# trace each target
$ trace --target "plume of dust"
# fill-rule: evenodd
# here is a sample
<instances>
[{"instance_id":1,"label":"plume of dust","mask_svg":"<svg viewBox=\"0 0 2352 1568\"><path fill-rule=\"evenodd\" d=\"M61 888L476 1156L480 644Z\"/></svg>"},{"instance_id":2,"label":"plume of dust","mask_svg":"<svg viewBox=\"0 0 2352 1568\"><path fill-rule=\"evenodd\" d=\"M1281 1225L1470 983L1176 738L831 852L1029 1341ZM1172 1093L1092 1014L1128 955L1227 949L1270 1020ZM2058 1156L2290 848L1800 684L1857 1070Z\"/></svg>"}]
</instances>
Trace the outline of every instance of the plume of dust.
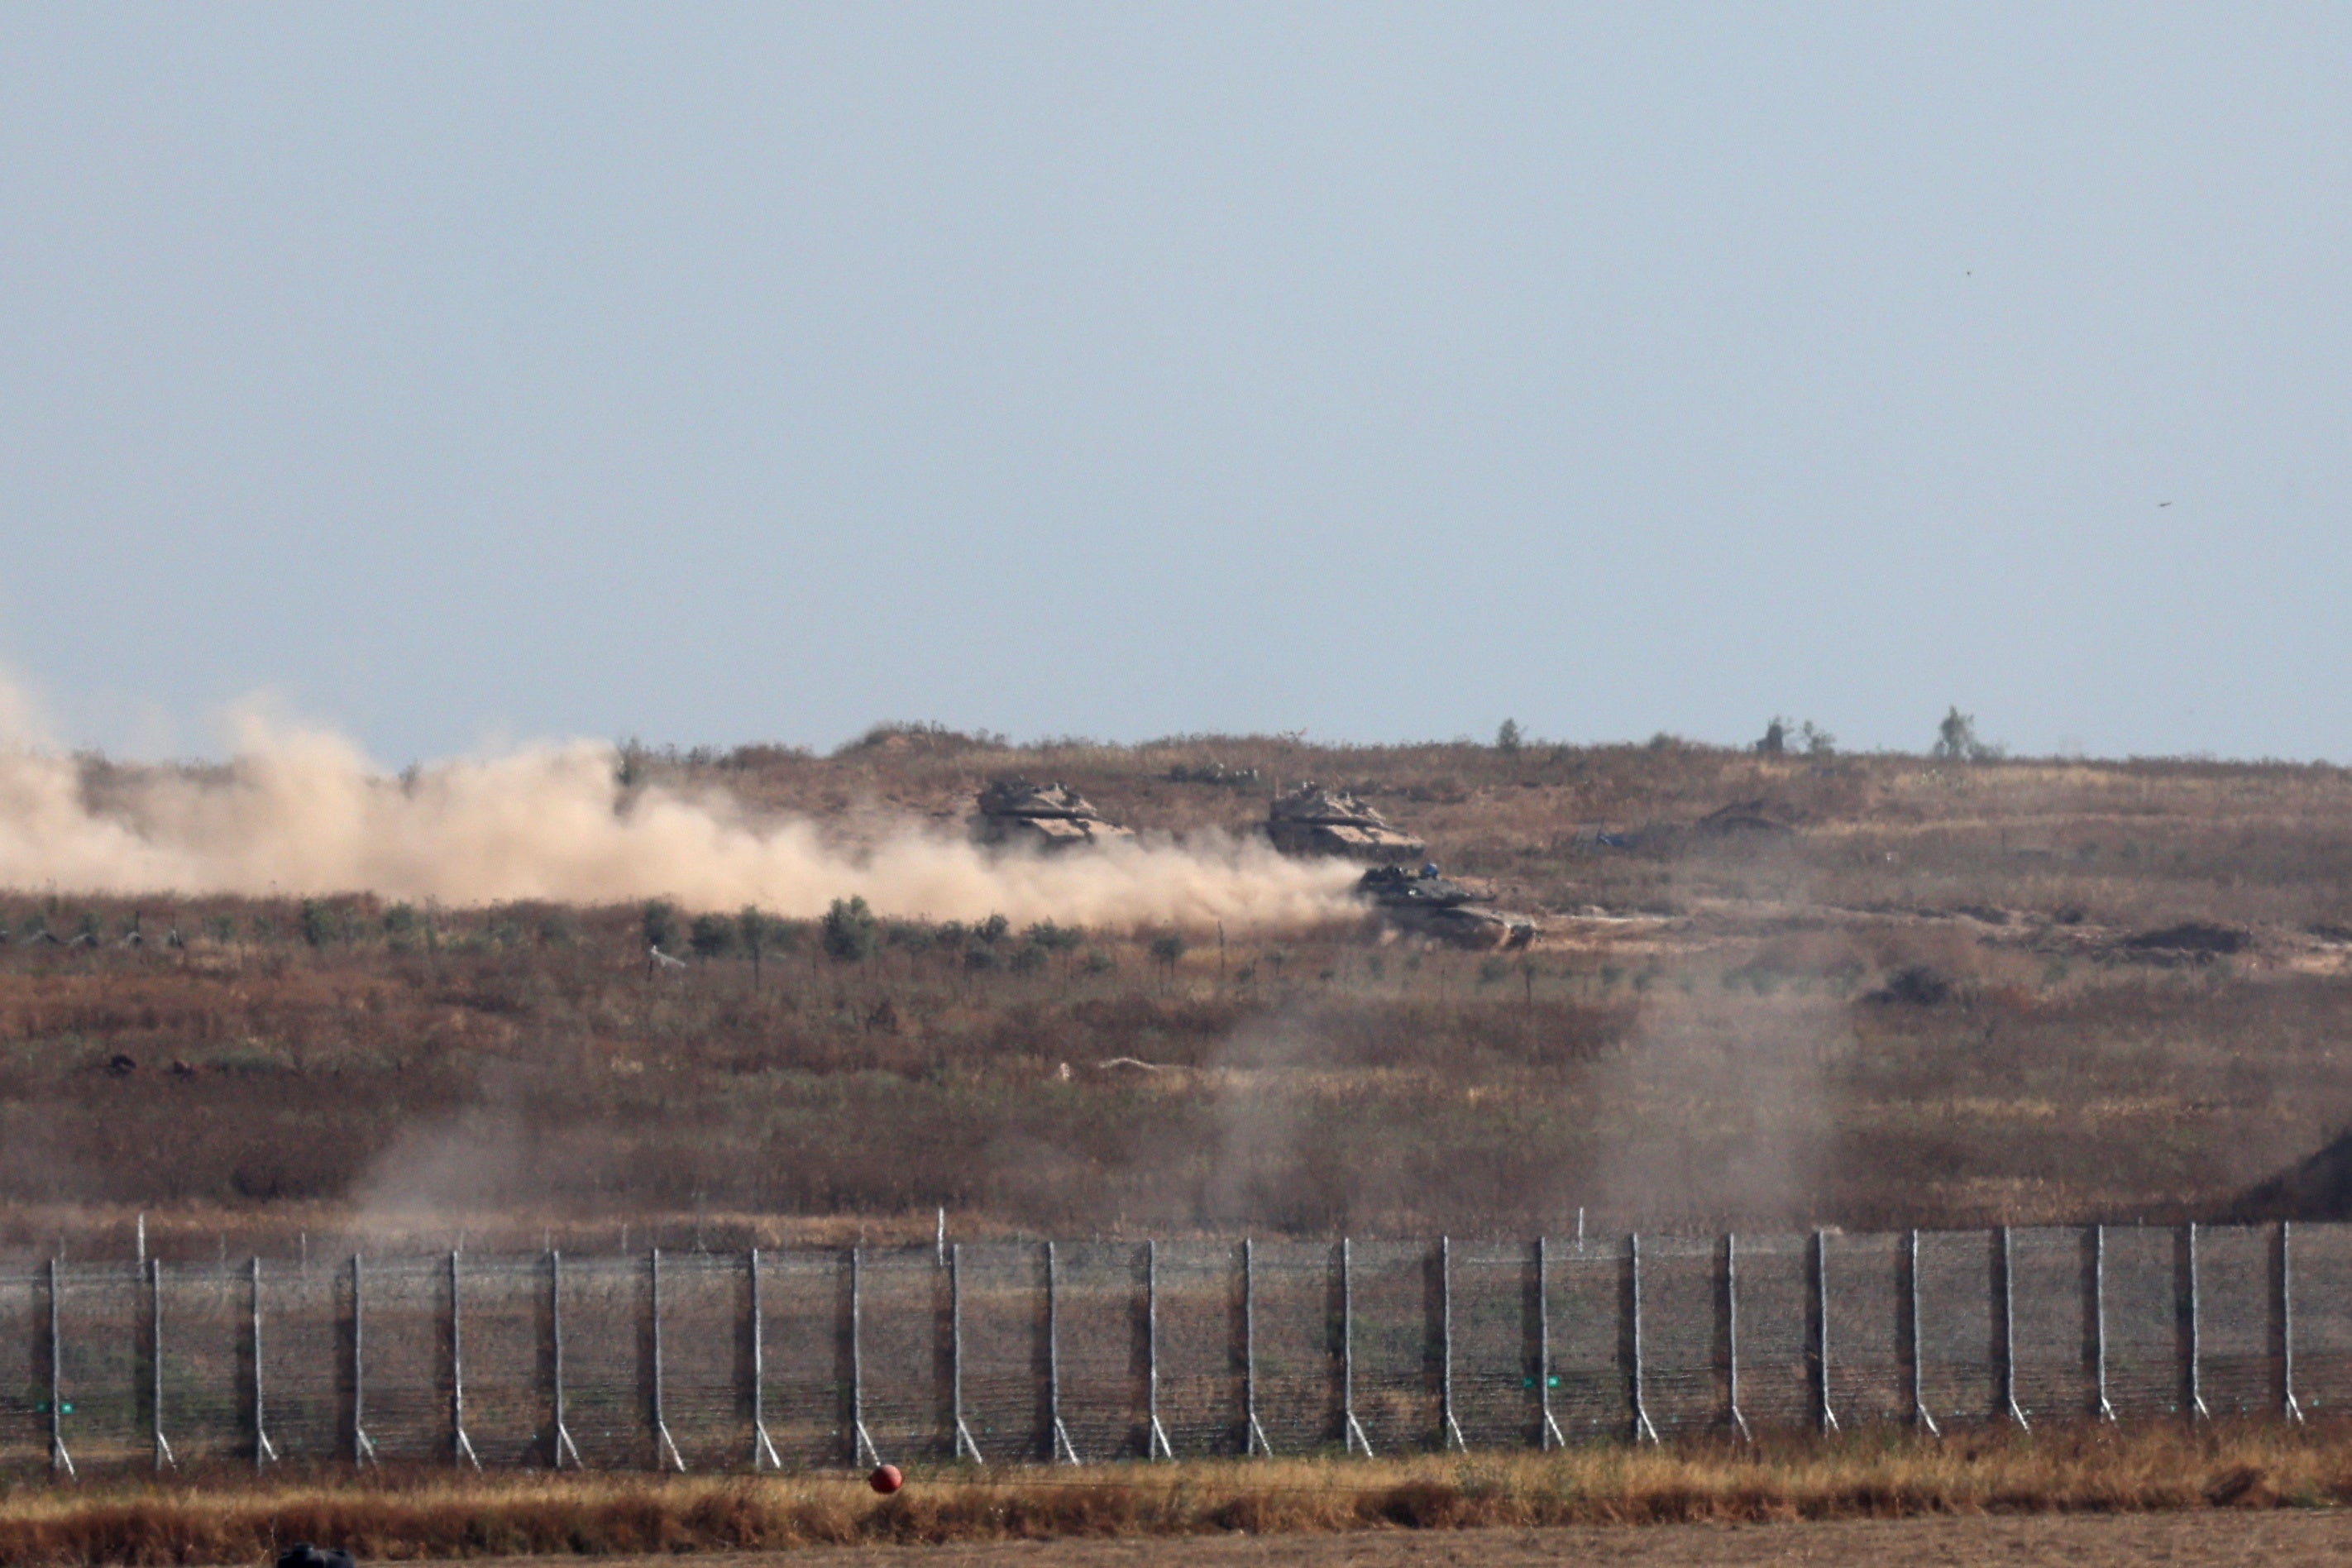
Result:
<instances>
[{"instance_id":1,"label":"plume of dust","mask_svg":"<svg viewBox=\"0 0 2352 1568\"><path fill-rule=\"evenodd\" d=\"M726 795L650 788L624 802L611 746L591 742L532 745L387 776L341 735L244 718L233 763L214 776L155 768L110 785L102 809L86 798L77 761L15 741L0 752L0 886L49 886L95 893L323 894L357 891L467 905L529 899L596 904L663 896L700 910L755 904L785 916L813 917L835 899L861 896L881 915L972 920L998 912L1017 922L1045 920L1108 927L1223 923L1240 930L1302 924L1344 912L1345 868L1285 859L1265 846L1220 838L1201 844L1115 844L1061 857L988 852L913 817L846 847L803 817L757 818Z\"/></svg>"}]
</instances>

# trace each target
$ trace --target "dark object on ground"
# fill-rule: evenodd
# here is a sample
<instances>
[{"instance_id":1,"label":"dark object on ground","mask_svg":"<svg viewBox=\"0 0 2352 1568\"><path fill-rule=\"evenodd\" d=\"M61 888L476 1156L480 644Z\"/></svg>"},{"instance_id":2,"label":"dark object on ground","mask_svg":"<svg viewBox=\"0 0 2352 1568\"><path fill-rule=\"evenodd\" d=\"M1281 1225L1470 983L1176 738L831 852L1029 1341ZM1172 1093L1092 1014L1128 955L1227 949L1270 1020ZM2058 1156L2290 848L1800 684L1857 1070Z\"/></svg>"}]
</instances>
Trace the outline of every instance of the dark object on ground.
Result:
<instances>
[{"instance_id":1,"label":"dark object on ground","mask_svg":"<svg viewBox=\"0 0 2352 1568\"><path fill-rule=\"evenodd\" d=\"M1880 1005L1904 1005L1926 1007L1938 1005L1951 998L1954 987L1950 980L1928 965L1911 965L1891 974L1885 987L1869 994L1864 1000Z\"/></svg>"},{"instance_id":2,"label":"dark object on ground","mask_svg":"<svg viewBox=\"0 0 2352 1568\"><path fill-rule=\"evenodd\" d=\"M117 1053L110 1058L106 1065L106 1069L110 1075L120 1078L130 1076L137 1071L138 1064L134 1058L125 1053Z\"/></svg>"},{"instance_id":3,"label":"dark object on ground","mask_svg":"<svg viewBox=\"0 0 2352 1568\"><path fill-rule=\"evenodd\" d=\"M2282 1220L2327 1221L2352 1218L2352 1130L2346 1130L2301 1162L2248 1189L2231 1203L2221 1218L2230 1223L2263 1223Z\"/></svg>"},{"instance_id":4,"label":"dark object on ground","mask_svg":"<svg viewBox=\"0 0 2352 1568\"><path fill-rule=\"evenodd\" d=\"M169 1071L173 1078L189 1079L198 1076L200 1068L182 1058L174 1058L170 1065Z\"/></svg>"},{"instance_id":5,"label":"dark object on ground","mask_svg":"<svg viewBox=\"0 0 2352 1568\"><path fill-rule=\"evenodd\" d=\"M2194 921L2127 937L2122 945L2134 952L2187 953L2209 956L2235 954L2252 944L2251 934L2242 930Z\"/></svg>"},{"instance_id":6,"label":"dark object on ground","mask_svg":"<svg viewBox=\"0 0 2352 1568\"><path fill-rule=\"evenodd\" d=\"M1418 858L1426 852L1425 841L1397 829L1372 807L1349 794L1307 782L1270 803L1265 831L1276 848L1288 854L1340 856L1389 862Z\"/></svg>"},{"instance_id":7,"label":"dark object on ground","mask_svg":"<svg viewBox=\"0 0 2352 1568\"><path fill-rule=\"evenodd\" d=\"M1213 784L1237 788L1254 787L1264 782L1260 770L1254 767L1231 767L1222 763L1213 762L1197 766L1177 765L1171 768L1164 776L1168 782Z\"/></svg>"},{"instance_id":8,"label":"dark object on ground","mask_svg":"<svg viewBox=\"0 0 2352 1568\"><path fill-rule=\"evenodd\" d=\"M354 1559L349 1552L340 1549L322 1550L308 1542L298 1542L283 1550L278 1556L276 1568L355 1568Z\"/></svg>"},{"instance_id":9,"label":"dark object on ground","mask_svg":"<svg viewBox=\"0 0 2352 1568\"><path fill-rule=\"evenodd\" d=\"M1729 804L1700 818L1694 826L1694 830L1702 834L1719 837L1736 834L1753 833L1784 835L1793 831L1793 827L1773 813L1766 801L1759 799Z\"/></svg>"},{"instance_id":10,"label":"dark object on ground","mask_svg":"<svg viewBox=\"0 0 2352 1568\"><path fill-rule=\"evenodd\" d=\"M1134 837L1132 830L1108 822L1076 791L1058 782L1044 785L1019 778L992 781L977 796L978 814L969 820L973 841L987 846L1024 845L1043 849L1059 849Z\"/></svg>"},{"instance_id":11,"label":"dark object on ground","mask_svg":"<svg viewBox=\"0 0 2352 1568\"><path fill-rule=\"evenodd\" d=\"M1522 948L1530 944L1541 927L1531 916L1472 906L1492 903L1492 896L1440 877L1432 865L1416 872L1396 865L1368 869L1359 880L1357 893L1396 930L1469 948Z\"/></svg>"}]
</instances>

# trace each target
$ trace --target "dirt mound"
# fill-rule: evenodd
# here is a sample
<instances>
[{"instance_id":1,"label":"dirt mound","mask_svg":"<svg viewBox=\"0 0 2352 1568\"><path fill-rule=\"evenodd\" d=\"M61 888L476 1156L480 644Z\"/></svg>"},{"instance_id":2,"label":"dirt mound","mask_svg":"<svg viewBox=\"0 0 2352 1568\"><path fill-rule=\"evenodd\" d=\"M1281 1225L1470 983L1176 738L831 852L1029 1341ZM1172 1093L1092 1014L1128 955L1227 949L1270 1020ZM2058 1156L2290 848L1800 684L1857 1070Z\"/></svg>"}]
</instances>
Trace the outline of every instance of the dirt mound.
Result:
<instances>
[{"instance_id":1,"label":"dirt mound","mask_svg":"<svg viewBox=\"0 0 2352 1568\"><path fill-rule=\"evenodd\" d=\"M2352 1218L2352 1129L2347 1129L2302 1162L2261 1182L2232 1201L2222 1217L2233 1223L2262 1223L2281 1220L2328 1221Z\"/></svg>"},{"instance_id":2,"label":"dirt mound","mask_svg":"<svg viewBox=\"0 0 2352 1568\"><path fill-rule=\"evenodd\" d=\"M2252 945L2252 934L2242 930L2207 922L2191 921L2127 937L2121 945L2135 952L2186 954L2206 957L2236 954Z\"/></svg>"},{"instance_id":3,"label":"dirt mound","mask_svg":"<svg viewBox=\"0 0 2352 1568\"><path fill-rule=\"evenodd\" d=\"M1700 818L1692 826L1697 834L1718 837L1744 834L1786 835L1794 831L1793 825L1787 818L1789 815L1762 799L1730 803Z\"/></svg>"},{"instance_id":4,"label":"dirt mound","mask_svg":"<svg viewBox=\"0 0 2352 1568\"><path fill-rule=\"evenodd\" d=\"M1864 1001L1882 1005L1937 1006L1951 999L1956 989L1952 981L1929 965L1912 965L1892 973L1884 987L1867 994Z\"/></svg>"}]
</instances>

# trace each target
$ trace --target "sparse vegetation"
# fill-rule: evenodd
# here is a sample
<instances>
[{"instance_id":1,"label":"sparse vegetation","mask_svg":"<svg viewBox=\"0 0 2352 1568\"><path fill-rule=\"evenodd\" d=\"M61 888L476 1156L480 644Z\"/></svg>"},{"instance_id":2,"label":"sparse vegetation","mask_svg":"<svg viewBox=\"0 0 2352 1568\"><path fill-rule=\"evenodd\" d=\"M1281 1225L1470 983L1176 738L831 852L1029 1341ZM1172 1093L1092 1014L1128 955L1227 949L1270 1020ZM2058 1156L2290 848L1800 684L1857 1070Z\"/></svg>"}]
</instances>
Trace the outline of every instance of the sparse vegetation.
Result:
<instances>
[{"instance_id":1,"label":"sparse vegetation","mask_svg":"<svg viewBox=\"0 0 2352 1568\"><path fill-rule=\"evenodd\" d=\"M1169 780L1180 763L1337 781L1431 838L1433 858L1549 918L1527 962L1369 941L1362 928L1213 932L878 918L851 899L805 918L647 907L437 910L346 895L310 901L0 893L0 1244L30 1248L147 1207L159 1246L215 1253L221 1236L329 1229L400 1152L493 1117L498 1169L461 1184L475 1235L701 1212L712 1246L800 1226L926 1226L939 1205L972 1228L1531 1233L1582 1205L1595 1226L1937 1225L2204 1215L2352 1121L2352 776L2336 768L2152 762L1928 768L1916 757L1801 757L1696 745L1315 750L1286 740L1188 740L1024 755L1024 771L1070 780L1118 818L1187 831L1244 829L1265 797ZM950 814L972 788L972 763L911 745L819 759L787 752L642 758L763 807L823 814L877 795ZM1693 826L1728 803L1794 829L1701 832ZM646 944L682 955L688 932L700 960L686 972L649 967ZM1123 1055L1164 1068L1142 1080L1087 1070Z\"/></svg>"},{"instance_id":2,"label":"sparse vegetation","mask_svg":"<svg viewBox=\"0 0 2352 1568\"><path fill-rule=\"evenodd\" d=\"M1037 1541L1066 1536L1136 1538L1675 1522L1734 1524L1973 1514L2340 1508L2352 1501L2339 1428L2225 1427L2191 1433L2165 1424L2107 1433L2090 1426L2029 1436L1973 1433L1922 1441L1884 1430L1826 1441L1772 1436L1754 1449L1703 1440L1648 1451L1600 1446L1559 1453L1194 1462L1037 1472L916 1469L899 1495L877 1499L857 1476L453 1475L445 1468L318 1475L214 1473L200 1486L126 1477L73 1488L14 1489L0 1506L0 1560L61 1567L262 1561L294 1539L343 1543L363 1560L767 1552L792 1547Z\"/></svg>"}]
</instances>

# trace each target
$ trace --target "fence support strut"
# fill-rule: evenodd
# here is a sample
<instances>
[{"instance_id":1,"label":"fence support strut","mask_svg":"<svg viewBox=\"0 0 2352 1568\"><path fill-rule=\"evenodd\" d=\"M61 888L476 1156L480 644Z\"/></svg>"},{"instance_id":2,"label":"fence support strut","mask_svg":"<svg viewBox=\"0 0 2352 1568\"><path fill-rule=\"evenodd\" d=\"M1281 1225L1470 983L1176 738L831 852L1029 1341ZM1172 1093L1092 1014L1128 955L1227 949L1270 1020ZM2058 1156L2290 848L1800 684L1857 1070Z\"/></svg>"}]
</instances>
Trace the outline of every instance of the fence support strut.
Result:
<instances>
[{"instance_id":1,"label":"fence support strut","mask_svg":"<svg viewBox=\"0 0 2352 1568\"><path fill-rule=\"evenodd\" d=\"M1906 1276L1910 1325L1910 1386L1913 1425L1933 1435L1941 1436L1925 1398L1924 1363L1919 1270L1919 1232L1915 1226L1906 1233Z\"/></svg>"},{"instance_id":2,"label":"fence support strut","mask_svg":"<svg viewBox=\"0 0 2352 1568\"><path fill-rule=\"evenodd\" d=\"M250 1347L253 1365L252 1414L255 1435L254 1462L257 1470L278 1459L278 1452L267 1433L265 1421L261 1289L261 1262L257 1255L250 1258Z\"/></svg>"},{"instance_id":3,"label":"fence support strut","mask_svg":"<svg viewBox=\"0 0 2352 1568\"><path fill-rule=\"evenodd\" d=\"M568 1462L575 1469L585 1468L565 1421L564 1346L562 1310L562 1264L560 1249L549 1249L552 1417L553 1434L551 1455L553 1468L561 1471Z\"/></svg>"},{"instance_id":4,"label":"fence support strut","mask_svg":"<svg viewBox=\"0 0 2352 1568\"><path fill-rule=\"evenodd\" d=\"M79 1478L65 1441L62 1422L64 1411L60 1323L58 1260L54 1255L48 1259L47 1300L48 1323L49 1378L48 1413L50 1463L53 1475L61 1473L68 1480Z\"/></svg>"},{"instance_id":5,"label":"fence support strut","mask_svg":"<svg viewBox=\"0 0 2352 1568\"><path fill-rule=\"evenodd\" d=\"M1262 1427L1257 1411L1255 1342L1255 1276L1253 1238L1244 1237L1242 1244L1243 1293L1244 1457L1257 1456L1273 1457L1273 1451Z\"/></svg>"},{"instance_id":6,"label":"fence support strut","mask_svg":"<svg viewBox=\"0 0 2352 1568\"><path fill-rule=\"evenodd\" d=\"M1074 1465L1082 1463L1068 1433L1061 1413L1058 1317L1058 1277L1056 1246L1050 1239L1045 1244L1047 1358L1047 1393L1052 1462Z\"/></svg>"},{"instance_id":7,"label":"fence support strut","mask_svg":"<svg viewBox=\"0 0 2352 1568\"><path fill-rule=\"evenodd\" d=\"M453 1379L451 1406L453 1467L469 1463L477 1472L482 1468L466 1430L464 1420L464 1371L459 1261L459 1252L453 1248L447 1258L447 1273L450 1296L449 1337Z\"/></svg>"},{"instance_id":8,"label":"fence support strut","mask_svg":"<svg viewBox=\"0 0 2352 1568\"><path fill-rule=\"evenodd\" d=\"M350 1264L352 1292L352 1344L353 1373L352 1452L353 1465L358 1468L376 1461L375 1447L364 1426L364 1324L362 1258L354 1252Z\"/></svg>"},{"instance_id":9,"label":"fence support strut","mask_svg":"<svg viewBox=\"0 0 2352 1568\"><path fill-rule=\"evenodd\" d=\"M961 1243L950 1245L948 1250L950 1331L950 1352L952 1414L954 1422L955 1457L978 1466L985 1462L966 1422L963 1405L962 1382L963 1355L961 1281ZM1155 1402L1156 1396L1156 1358L1153 1365ZM1152 1353L1156 1357L1156 1338Z\"/></svg>"},{"instance_id":10,"label":"fence support strut","mask_svg":"<svg viewBox=\"0 0 2352 1568\"><path fill-rule=\"evenodd\" d=\"M1466 1446L1456 1418L1454 1391L1453 1300L1450 1237L1441 1237L1440 1258L1442 1364L1441 1369L1441 1447L1466 1452Z\"/></svg>"},{"instance_id":11,"label":"fence support strut","mask_svg":"<svg viewBox=\"0 0 2352 1568\"><path fill-rule=\"evenodd\" d=\"M863 1419L864 1399L862 1356L862 1247L853 1247L849 1253L849 1342L851 1370L851 1441L853 1468L879 1467L883 1462Z\"/></svg>"},{"instance_id":12,"label":"fence support strut","mask_svg":"<svg viewBox=\"0 0 2352 1568\"><path fill-rule=\"evenodd\" d=\"M2299 1425L2305 1417L2297 1399L2294 1383L2294 1348L2293 1302L2292 1222L2282 1220L2279 1226L2279 1309L2282 1340L2282 1363L2283 1418Z\"/></svg>"},{"instance_id":13,"label":"fence support strut","mask_svg":"<svg viewBox=\"0 0 2352 1568\"><path fill-rule=\"evenodd\" d=\"M2006 1415L2021 1429L2030 1430L2030 1423L2017 1397L2012 1233L2010 1226L2003 1225L1999 1233L2001 1287L2001 1336L2002 1393Z\"/></svg>"},{"instance_id":14,"label":"fence support strut","mask_svg":"<svg viewBox=\"0 0 2352 1568\"><path fill-rule=\"evenodd\" d=\"M1816 1230L1813 1239L1813 1266L1816 1320L1815 1351L1819 1426L1823 1432L1840 1429L1832 1400L1831 1363L1830 1304L1827 1271L1826 1232Z\"/></svg>"},{"instance_id":15,"label":"fence support strut","mask_svg":"<svg viewBox=\"0 0 2352 1568\"><path fill-rule=\"evenodd\" d=\"M1372 1458L1372 1448L1359 1421L1353 1401L1354 1382L1351 1240L1343 1236L1339 1247L1340 1320L1340 1369L1343 1449L1349 1454Z\"/></svg>"},{"instance_id":16,"label":"fence support strut","mask_svg":"<svg viewBox=\"0 0 2352 1568\"><path fill-rule=\"evenodd\" d=\"M1535 1286L1537 1336L1536 1377L1540 1421L1539 1447L1546 1450L1567 1446L1552 1408L1551 1391L1552 1385L1549 1301L1549 1257L1546 1238L1539 1233L1535 1243Z\"/></svg>"},{"instance_id":17,"label":"fence support strut","mask_svg":"<svg viewBox=\"0 0 2352 1568\"><path fill-rule=\"evenodd\" d=\"M1647 1411L1644 1395L1644 1353L1640 1249L1638 1233L1628 1233L1628 1252L1631 1318L1632 1360L1630 1388L1632 1409L1631 1437L1635 1442L1659 1443L1659 1436Z\"/></svg>"},{"instance_id":18,"label":"fence support strut","mask_svg":"<svg viewBox=\"0 0 2352 1568\"><path fill-rule=\"evenodd\" d=\"M2105 1281L2105 1225L2100 1223L2093 1227L2093 1267L2092 1280L2096 1401L2095 1416L2112 1425L2118 1419L2109 1397L2107 1368L2107 1333Z\"/></svg>"},{"instance_id":19,"label":"fence support strut","mask_svg":"<svg viewBox=\"0 0 2352 1568\"><path fill-rule=\"evenodd\" d=\"M1157 1266L1156 1240L1145 1241L1145 1308L1147 1347L1147 1405L1146 1457L1148 1460L1173 1459L1172 1450L1159 1413L1159 1352Z\"/></svg>"},{"instance_id":20,"label":"fence support strut","mask_svg":"<svg viewBox=\"0 0 2352 1568\"><path fill-rule=\"evenodd\" d=\"M683 1474L687 1468L666 1422L664 1363L664 1342L661 1291L660 1250L657 1247L649 1251L653 1416L656 1438L656 1468L671 1468Z\"/></svg>"},{"instance_id":21,"label":"fence support strut","mask_svg":"<svg viewBox=\"0 0 2352 1568\"><path fill-rule=\"evenodd\" d=\"M764 1468L782 1470L782 1464L764 1423L764 1325L760 1249L751 1248L748 1258L751 1319L753 1430L752 1464L755 1472Z\"/></svg>"},{"instance_id":22,"label":"fence support strut","mask_svg":"<svg viewBox=\"0 0 2352 1568\"><path fill-rule=\"evenodd\" d=\"M1727 1233L1724 1239L1724 1293L1726 1310L1727 1422L1742 1439L1752 1444L1754 1436L1741 1408L1739 1398L1738 1310L1736 1233Z\"/></svg>"},{"instance_id":23,"label":"fence support strut","mask_svg":"<svg viewBox=\"0 0 2352 1568\"><path fill-rule=\"evenodd\" d=\"M2201 1382L2201 1305L2198 1250L2198 1225L2192 1221L2188 1226L2186 1234L2189 1299L2189 1361L2188 1369L2189 1412L2192 1421L2210 1419L2210 1413L2202 1395Z\"/></svg>"},{"instance_id":24,"label":"fence support strut","mask_svg":"<svg viewBox=\"0 0 2352 1568\"><path fill-rule=\"evenodd\" d=\"M166 1467L177 1469L176 1459L165 1436L163 1416L163 1347L161 1258L150 1257L147 1261L151 1319L151 1436L155 1469L159 1472Z\"/></svg>"}]
</instances>

